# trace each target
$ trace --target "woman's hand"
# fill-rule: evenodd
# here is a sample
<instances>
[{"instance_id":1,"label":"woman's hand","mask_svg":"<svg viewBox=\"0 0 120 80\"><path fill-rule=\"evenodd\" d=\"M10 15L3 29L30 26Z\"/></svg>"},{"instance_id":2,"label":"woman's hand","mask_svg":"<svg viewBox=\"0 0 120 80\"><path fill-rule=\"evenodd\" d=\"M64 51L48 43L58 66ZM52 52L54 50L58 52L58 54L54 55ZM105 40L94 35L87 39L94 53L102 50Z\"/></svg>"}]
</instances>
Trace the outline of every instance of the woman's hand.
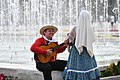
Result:
<instances>
[{"instance_id":1,"label":"woman's hand","mask_svg":"<svg viewBox=\"0 0 120 80\"><path fill-rule=\"evenodd\" d=\"M62 43L69 44L69 39L67 39Z\"/></svg>"}]
</instances>

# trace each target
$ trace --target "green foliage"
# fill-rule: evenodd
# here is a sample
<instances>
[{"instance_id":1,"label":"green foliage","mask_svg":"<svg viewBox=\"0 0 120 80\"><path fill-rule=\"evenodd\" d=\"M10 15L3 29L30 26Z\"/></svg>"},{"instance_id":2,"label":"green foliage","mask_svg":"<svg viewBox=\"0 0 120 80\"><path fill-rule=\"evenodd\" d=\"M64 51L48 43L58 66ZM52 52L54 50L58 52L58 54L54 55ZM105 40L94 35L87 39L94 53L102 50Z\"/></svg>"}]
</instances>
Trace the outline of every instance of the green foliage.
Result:
<instances>
[{"instance_id":1,"label":"green foliage","mask_svg":"<svg viewBox=\"0 0 120 80\"><path fill-rule=\"evenodd\" d=\"M118 75L118 67L114 64L116 63L113 63L109 65L108 68L113 74L114 75Z\"/></svg>"},{"instance_id":2,"label":"green foliage","mask_svg":"<svg viewBox=\"0 0 120 80\"><path fill-rule=\"evenodd\" d=\"M105 71L101 71L101 77L104 77L113 76L113 75L112 71L108 70L103 70Z\"/></svg>"},{"instance_id":3,"label":"green foliage","mask_svg":"<svg viewBox=\"0 0 120 80\"><path fill-rule=\"evenodd\" d=\"M104 77L111 76L113 75L112 71L109 70L105 70L104 75Z\"/></svg>"},{"instance_id":4,"label":"green foliage","mask_svg":"<svg viewBox=\"0 0 120 80\"><path fill-rule=\"evenodd\" d=\"M99 77L104 77L104 72L103 71L99 72L101 73L101 76Z\"/></svg>"},{"instance_id":5,"label":"green foliage","mask_svg":"<svg viewBox=\"0 0 120 80\"><path fill-rule=\"evenodd\" d=\"M118 61L117 65L120 69L120 61Z\"/></svg>"},{"instance_id":6,"label":"green foliage","mask_svg":"<svg viewBox=\"0 0 120 80\"><path fill-rule=\"evenodd\" d=\"M118 69L118 73L120 76L120 62L119 60L117 64Z\"/></svg>"},{"instance_id":7,"label":"green foliage","mask_svg":"<svg viewBox=\"0 0 120 80\"><path fill-rule=\"evenodd\" d=\"M101 72L101 77L106 77L111 76L120 75L120 62L119 60L116 66L115 63L111 63L106 70L102 71Z\"/></svg>"}]
</instances>

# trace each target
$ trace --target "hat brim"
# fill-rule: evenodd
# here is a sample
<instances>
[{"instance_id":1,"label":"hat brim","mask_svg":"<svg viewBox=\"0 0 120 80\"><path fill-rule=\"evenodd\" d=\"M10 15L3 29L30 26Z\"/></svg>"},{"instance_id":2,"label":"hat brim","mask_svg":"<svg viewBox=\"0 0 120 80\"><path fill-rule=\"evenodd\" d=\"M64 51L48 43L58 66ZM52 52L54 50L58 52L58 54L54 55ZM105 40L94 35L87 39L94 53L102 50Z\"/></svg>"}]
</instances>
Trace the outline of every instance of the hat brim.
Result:
<instances>
[{"instance_id":1,"label":"hat brim","mask_svg":"<svg viewBox=\"0 0 120 80\"><path fill-rule=\"evenodd\" d=\"M58 28L54 26L50 25L45 25L47 26L43 26L40 30L40 34L43 35L45 34L43 34L46 29L53 29L55 33L58 31Z\"/></svg>"}]
</instances>

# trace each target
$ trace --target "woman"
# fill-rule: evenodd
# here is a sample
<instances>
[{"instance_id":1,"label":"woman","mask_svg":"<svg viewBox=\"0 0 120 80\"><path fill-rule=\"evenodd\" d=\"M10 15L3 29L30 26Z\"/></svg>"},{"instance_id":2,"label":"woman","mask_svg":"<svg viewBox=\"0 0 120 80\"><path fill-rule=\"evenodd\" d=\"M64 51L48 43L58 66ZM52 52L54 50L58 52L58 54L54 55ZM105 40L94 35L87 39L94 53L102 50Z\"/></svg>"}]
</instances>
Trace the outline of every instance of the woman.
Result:
<instances>
[{"instance_id":1,"label":"woman","mask_svg":"<svg viewBox=\"0 0 120 80\"><path fill-rule=\"evenodd\" d=\"M93 43L95 39L94 37L94 33L90 25L90 13L86 10L82 10L79 15L78 22L77 21L77 26L73 28L70 34L69 35L67 40L65 40L65 43L69 43L71 44L69 48L70 55L69 56L66 69L64 71L64 80L101 80L99 79L100 73L100 72L97 66L97 65L93 52L92 42Z\"/></svg>"}]
</instances>

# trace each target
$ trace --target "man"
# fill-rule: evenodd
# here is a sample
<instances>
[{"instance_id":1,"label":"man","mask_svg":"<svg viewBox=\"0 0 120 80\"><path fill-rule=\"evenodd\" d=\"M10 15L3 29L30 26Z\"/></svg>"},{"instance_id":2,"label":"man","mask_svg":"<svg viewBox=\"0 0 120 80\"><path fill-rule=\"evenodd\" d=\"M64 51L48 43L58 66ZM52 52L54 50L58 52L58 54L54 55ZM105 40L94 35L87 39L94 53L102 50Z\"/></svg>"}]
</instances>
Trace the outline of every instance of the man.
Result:
<instances>
[{"instance_id":1,"label":"man","mask_svg":"<svg viewBox=\"0 0 120 80\"><path fill-rule=\"evenodd\" d=\"M114 31L115 29L115 27L114 22L115 24L114 16L111 16L111 29L112 27L111 31Z\"/></svg>"},{"instance_id":2,"label":"man","mask_svg":"<svg viewBox=\"0 0 120 80\"><path fill-rule=\"evenodd\" d=\"M40 30L40 35L41 33L42 37L38 38L33 45L32 45L30 50L33 52L34 52L34 58L36 62L36 67L38 70L43 72L44 80L52 80L51 73L53 70L63 71L66 65L66 61L58 60L56 60L57 56L58 53L62 53L67 48L67 44L64 44L60 46L58 46L59 48L53 51L50 49L44 49L40 46L46 46L46 47L50 45L52 43L56 44L56 46L52 46L53 48L57 46L58 44L58 43L55 39L54 37L53 39L54 34L58 31L57 27L50 25L45 25L47 26L43 26ZM55 51L56 54L55 55L51 56ZM51 57L50 58L50 59L47 58ZM50 61L45 61L48 60ZM43 59L47 59L45 60Z\"/></svg>"}]
</instances>

